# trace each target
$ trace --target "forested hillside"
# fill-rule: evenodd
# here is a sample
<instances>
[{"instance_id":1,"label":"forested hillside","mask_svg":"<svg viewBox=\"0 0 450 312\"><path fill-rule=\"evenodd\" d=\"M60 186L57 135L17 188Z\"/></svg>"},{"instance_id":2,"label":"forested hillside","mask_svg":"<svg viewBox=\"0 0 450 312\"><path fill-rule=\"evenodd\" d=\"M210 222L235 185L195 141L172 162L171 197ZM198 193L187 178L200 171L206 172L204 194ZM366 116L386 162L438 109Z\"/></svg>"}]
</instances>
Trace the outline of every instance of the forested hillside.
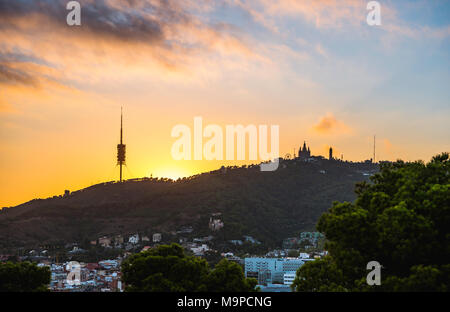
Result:
<instances>
[{"instance_id":1,"label":"forested hillside","mask_svg":"<svg viewBox=\"0 0 450 312\"><path fill-rule=\"evenodd\" d=\"M312 230L321 214L331 207L333 201L351 201L355 199L354 187L356 183L368 179L369 175L378 170L378 166L366 163L350 163L320 159L310 162L302 162L294 160L283 161L275 172L260 172L259 166L239 167L230 167L174 181L166 179L145 179L131 180L120 183L111 182L95 185L72 193L68 196L62 196L46 199L37 199L15 207L3 209L0 214L0 247L70 242L78 242L97 238L102 235L131 233L137 231L170 233L184 226L194 226L194 234L202 235L208 233L208 221L211 213L220 212L225 225L222 230L213 234L225 240L238 239L245 235L250 235L268 245L277 244L284 238L304 230Z\"/></svg>"}]
</instances>

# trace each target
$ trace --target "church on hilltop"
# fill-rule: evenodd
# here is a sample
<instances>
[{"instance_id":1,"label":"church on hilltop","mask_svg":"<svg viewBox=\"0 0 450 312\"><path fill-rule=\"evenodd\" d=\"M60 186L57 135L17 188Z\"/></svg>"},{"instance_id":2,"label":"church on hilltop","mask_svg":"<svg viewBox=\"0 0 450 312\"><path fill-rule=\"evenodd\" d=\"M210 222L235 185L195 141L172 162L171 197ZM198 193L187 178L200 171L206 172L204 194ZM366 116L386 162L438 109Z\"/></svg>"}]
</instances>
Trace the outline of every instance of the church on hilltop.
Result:
<instances>
[{"instance_id":1,"label":"church on hilltop","mask_svg":"<svg viewBox=\"0 0 450 312\"><path fill-rule=\"evenodd\" d=\"M306 160L310 158L311 156L310 148L306 146L306 142L304 141L303 147L300 147L298 153L298 157L296 157L300 159L301 160Z\"/></svg>"}]
</instances>

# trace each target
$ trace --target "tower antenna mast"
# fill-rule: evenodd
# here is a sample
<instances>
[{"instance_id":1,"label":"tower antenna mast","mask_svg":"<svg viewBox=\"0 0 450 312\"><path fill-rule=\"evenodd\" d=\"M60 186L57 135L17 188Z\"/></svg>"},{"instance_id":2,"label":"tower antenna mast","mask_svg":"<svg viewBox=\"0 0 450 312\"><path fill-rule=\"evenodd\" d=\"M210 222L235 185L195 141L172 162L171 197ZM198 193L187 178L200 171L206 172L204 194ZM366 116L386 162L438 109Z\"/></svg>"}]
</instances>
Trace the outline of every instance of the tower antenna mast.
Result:
<instances>
[{"instance_id":1,"label":"tower antenna mast","mask_svg":"<svg viewBox=\"0 0 450 312\"><path fill-rule=\"evenodd\" d=\"M374 164L376 161L376 157L375 159L376 155L376 136L374 135L373 151L373 160Z\"/></svg>"},{"instance_id":2,"label":"tower antenna mast","mask_svg":"<svg viewBox=\"0 0 450 312\"><path fill-rule=\"evenodd\" d=\"M117 146L117 163L120 167L120 182L122 182L122 168L125 163L126 155L126 146L127 145L123 144L123 121L122 106L121 109L121 115L120 134L120 142Z\"/></svg>"}]
</instances>

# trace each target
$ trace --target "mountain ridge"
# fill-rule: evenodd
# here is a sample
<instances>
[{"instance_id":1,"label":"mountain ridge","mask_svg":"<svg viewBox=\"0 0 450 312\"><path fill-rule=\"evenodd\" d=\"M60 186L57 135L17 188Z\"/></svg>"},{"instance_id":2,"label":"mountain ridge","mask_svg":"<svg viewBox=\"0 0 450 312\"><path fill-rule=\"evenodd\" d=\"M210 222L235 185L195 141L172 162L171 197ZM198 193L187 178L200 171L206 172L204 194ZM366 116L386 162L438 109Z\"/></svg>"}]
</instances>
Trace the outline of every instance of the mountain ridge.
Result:
<instances>
[{"instance_id":1,"label":"mountain ridge","mask_svg":"<svg viewBox=\"0 0 450 312\"><path fill-rule=\"evenodd\" d=\"M222 167L221 169L177 180L149 178L127 180L121 183L113 182L100 183L74 192L67 196L33 200L17 206L4 209L0 212L0 248L7 248L11 246L30 246L96 239L102 235L125 234L138 231L170 233L184 226L193 226L195 234L201 235L210 233L207 222L211 213L221 212L225 226L221 231L214 233L224 240L236 239L248 234L270 245L276 245L284 238L302 230L312 230L320 215L331 207L333 201L351 201L355 199L354 187L357 182L368 181L368 176L379 170L377 164L344 162L312 157L312 161L284 160L280 163L280 168L273 172L261 172L258 165L238 167Z\"/></svg>"}]
</instances>

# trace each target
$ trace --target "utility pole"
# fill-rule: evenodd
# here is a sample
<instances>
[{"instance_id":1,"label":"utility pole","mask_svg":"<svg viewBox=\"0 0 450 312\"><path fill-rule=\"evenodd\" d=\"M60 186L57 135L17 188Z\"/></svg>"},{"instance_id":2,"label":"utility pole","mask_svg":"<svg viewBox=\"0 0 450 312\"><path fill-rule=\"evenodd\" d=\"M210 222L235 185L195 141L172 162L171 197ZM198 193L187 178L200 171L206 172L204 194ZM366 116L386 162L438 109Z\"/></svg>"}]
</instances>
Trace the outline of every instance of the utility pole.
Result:
<instances>
[{"instance_id":1,"label":"utility pole","mask_svg":"<svg viewBox=\"0 0 450 312\"><path fill-rule=\"evenodd\" d=\"M374 135L373 150L373 161L375 164L376 160L376 136Z\"/></svg>"}]
</instances>

